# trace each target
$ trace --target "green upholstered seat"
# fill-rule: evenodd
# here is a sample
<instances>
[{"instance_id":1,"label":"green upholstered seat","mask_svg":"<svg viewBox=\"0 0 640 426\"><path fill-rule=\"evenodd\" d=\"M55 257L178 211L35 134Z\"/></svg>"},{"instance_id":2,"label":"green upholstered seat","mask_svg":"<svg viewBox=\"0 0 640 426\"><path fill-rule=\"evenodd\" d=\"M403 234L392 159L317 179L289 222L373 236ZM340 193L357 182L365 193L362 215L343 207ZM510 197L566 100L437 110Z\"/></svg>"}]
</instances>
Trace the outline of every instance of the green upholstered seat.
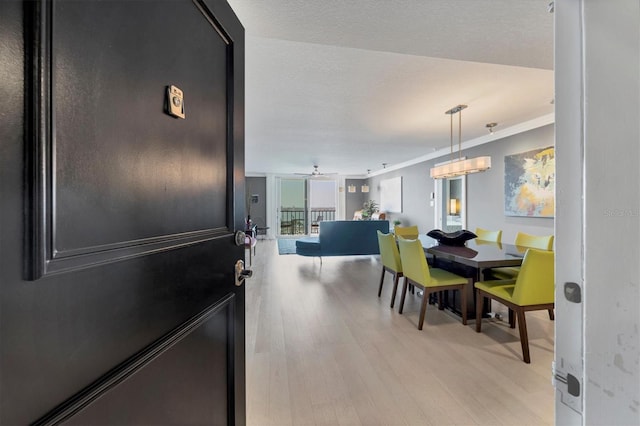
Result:
<instances>
[{"instance_id":1,"label":"green upholstered seat","mask_svg":"<svg viewBox=\"0 0 640 426\"><path fill-rule=\"evenodd\" d=\"M393 275L394 281L392 296L390 305L392 309L395 302L399 278L403 276L402 265L399 252L394 235L390 234L387 234L377 231L378 241L382 265L383 265L379 286L378 295L380 298L384 281L385 272L389 272Z\"/></svg>"},{"instance_id":2,"label":"green upholstered seat","mask_svg":"<svg viewBox=\"0 0 640 426\"><path fill-rule=\"evenodd\" d=\"M522 252L526 251L526 249L531 248L542 250L551 251L553 246L554 235L544 236L537 236L519 232L516 236L515 244ZM496 279L515 279L520 271L520 267L509 267L493 268L491 271L491 275Z\"/></svg>"},{"instance_id":3,"label":"green upholstered seat","mask_svg":"<svg viewBox=\"0 0 640 426\"><path fill-rule=\"evenodd\" d=\"M500 287L511 286L511 287L515 286L516 279L512 279L510 280L495 280L480 282L475 283L475 287L478 288L489 291L495 288Z\"/></svg>"},{"instance_id":4,"label":"green upholstered seat","mask_svg":"<svg viewBox=\"0 0 640 426\"><path fill-rule=\"evenodd\" d=\"M479 282L475 283L476 299L476 331L480 333L482 317L481 312L484 298L493 299L505 305L516 314L519 330L524 362L530 363L529 345L526 325L525 312L536 310L548 310L552 318L554 306L554 287L555 283L554 266L554 251L528 249L525 254L520 272L513 284L503 280ZM512 315L509 322L514 326Z\"/></svg>"},{"instance_id":5,"label":"green upholstered seat","mask_svg":"<svg viewBox=\"0 0 640 426\"><path fill-rule=\"evenodd\" d=\"M461 297L462 321L465 326L467 322L466 299L466 287L469 283L469 279L438 268L430 268L427 263L423 247L419 240L408 240L400 238L398 242L401 260L403 269L404 281L399 311L402 315L407 290L409 283L423 289L423 294L418 329L422 330L425 316L428 299L430 294L436 292L441 292L445 290L459 290ZM442 307L443 301L442 297L439 297L440 308Z\"/></svg>"},{"instance_id":6,"label":"green upholstered seat","mask_svg":"<svg viewBox=\"0 0 640 426\"><path fill-rule=\"evenodd\" d=\"M512 266L514 267L509 267L493 268L491 271L491 277L500 280L505 280L510 279L515 280L520 270L520 266Z\"/></svg>"}]
</instances>

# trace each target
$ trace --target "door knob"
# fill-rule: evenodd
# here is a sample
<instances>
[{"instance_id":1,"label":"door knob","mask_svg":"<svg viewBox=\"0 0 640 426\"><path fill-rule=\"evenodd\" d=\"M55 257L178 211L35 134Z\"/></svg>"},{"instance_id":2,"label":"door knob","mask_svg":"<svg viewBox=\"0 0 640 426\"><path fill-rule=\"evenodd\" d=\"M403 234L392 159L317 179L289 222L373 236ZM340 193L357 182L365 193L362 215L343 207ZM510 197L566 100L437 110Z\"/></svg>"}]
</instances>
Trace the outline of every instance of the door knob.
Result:
<instances>
[{"instance_id":1,"label":"door knob","mask_svg":"<svg viewBox=\"0 0 640 426\"><path fill-rule=\"evenodd\" d=\"M246 278L250 278L253 272L250 270L244 268L244 260L238 260L235 265L235 286L242 286Z\"/></svg>"},{"instance_id":2,"label":"door knob","mask_svg":"<svg viewBox=\"0 0 640 426\"><path fill-rule=\"evenodd\" d=\"M239 231L239 230L235 232L234 236L235 244L238 246L244 246L245 242L246 235L243 231Z\"/></svg>"}]
</instances>

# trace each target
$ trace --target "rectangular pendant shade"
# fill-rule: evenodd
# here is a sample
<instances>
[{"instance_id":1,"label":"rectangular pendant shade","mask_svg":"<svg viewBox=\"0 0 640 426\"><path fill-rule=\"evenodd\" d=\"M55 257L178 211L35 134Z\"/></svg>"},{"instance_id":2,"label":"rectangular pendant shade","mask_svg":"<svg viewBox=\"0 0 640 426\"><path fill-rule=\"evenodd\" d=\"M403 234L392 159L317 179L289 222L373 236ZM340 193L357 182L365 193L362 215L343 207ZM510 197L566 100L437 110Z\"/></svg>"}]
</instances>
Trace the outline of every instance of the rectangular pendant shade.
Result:
<instances>
[{"instance_id":1,"label":"rectangular pendant shade","mask_svg":"<svg viewBox=\"0 0 640 426\"><path fill-rule=\"evenodd\" d=\"M479 157L461 160L454 160L448 163L433 167L430 171L431 178L440 179L464 175L479 172L485 171L491 168L491 156L482 156L484 157Z\"/></svg>"}]
</instances>

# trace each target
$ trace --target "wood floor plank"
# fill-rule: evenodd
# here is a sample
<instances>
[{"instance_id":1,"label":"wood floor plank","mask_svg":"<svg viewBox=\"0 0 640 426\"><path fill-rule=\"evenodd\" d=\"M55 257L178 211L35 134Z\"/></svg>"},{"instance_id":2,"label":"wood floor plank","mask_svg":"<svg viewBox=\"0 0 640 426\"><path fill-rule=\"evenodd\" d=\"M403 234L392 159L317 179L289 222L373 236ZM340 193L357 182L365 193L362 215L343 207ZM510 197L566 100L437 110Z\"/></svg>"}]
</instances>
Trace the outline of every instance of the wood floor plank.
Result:
<instances>
[{"instance_id":1,"label":"wood floor plank","mask_svg":"<svg viewBox=\"0 0 640 426\"><path fill-rule=\"evenodd\" d=\"M310 394L307 390L307 384L305 380L305 371L307 367L304 357L298 354L288 355L288 370L289 390L292 418L293 425L316 425L313 410Z\"/></svg>"},{"instance_id":2,"label":"wood floor plank","mask_svg":"<svg viewBox=\"0 0 640 426\"><path fill-rule=\"evenodd\" d=\"M523 363L517 329L510 329L506 322L506 310L494 305L505 320L483 320L483 333L475 333L473 323L463 327L459 318L432 305L428 306L423 331L417 330L420 296L408 294L403 316L389 306L392 284L390 279L386 280L381 297L377 297L381 266L376 256L323 258L322 265L317 258L278 255L275 241L259 240L258 254L253 260L254 275L246 284L247 421L250 425L437 425L453 424L478 425L553 424L554 392L550 379L553 350L554 325L545 312L527 312L532 364Z\"/></svg>"},{"instance_id":3,"label":"wood floor plank","mask_svg":"<svg viewBox=\"0 0 640 426\"><path fill-rule=\"evenodd\" d=\"M336 415L337 423L340 426L362 426L363 424L360 419L355 408L349 399L340 399L332 401Z\"/></svg>"},{"instance_id":4,"label":"wood floor plank","mask_svg":"<svg viewBox=\"0 0 640 426\"><path fill-rule=\"evenodd\" d=\"M287 360L285 354L281 353L271 354L270 360L269 381L269 423L273 425L293 425L292 418L288 375Z\"/></svg>"},{"instance_id":5,"label":"wood floor plank","mask_svg":"<svg viewBox=\"0 0 640 426\"><path fill-rule=\"evenodd\" d=\"M252 379L247 379L247 389L246 394L247 402L247 424L255 426L269 424L269 355L265 353L256 353L247 358L247 377Z\"/></svg>"}]
</instances>

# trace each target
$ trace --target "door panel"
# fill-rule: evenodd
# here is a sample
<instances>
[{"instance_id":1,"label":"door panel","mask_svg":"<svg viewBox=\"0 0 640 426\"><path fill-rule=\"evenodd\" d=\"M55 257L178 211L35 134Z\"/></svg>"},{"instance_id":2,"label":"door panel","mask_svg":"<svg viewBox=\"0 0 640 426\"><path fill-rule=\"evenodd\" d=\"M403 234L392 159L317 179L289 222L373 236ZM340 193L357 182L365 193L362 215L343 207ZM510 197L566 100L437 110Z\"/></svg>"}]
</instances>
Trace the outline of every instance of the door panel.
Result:
<instances>
[{"instance_id":1,"label":"door panel","mask_svg":"<svg viewBox=\"0 0 640 426\"><path fill-rule=\"evenodd\" d=\"M226 42L193 4L177 1L162 2L162 8L150 2L90 2L55 2L52 12L52 108L56 119L50 140L53 165L52 192L54 251L60 252L226 226L226 204L214 201L226 199ZM174 119L163 112L166 85L175 85L185 92L186 119ZM112 223L106 230L96 224Z\"/></svg>"},{"instance_id":2,"label":"door panel","mask_svg":"<svg viewBox=\"0 0 640 426\"><path fill-rule=\"evenodd\" d=\"M243 29L225 1L134 2L106 0L102 1L0 2L0 71L3 99L10 101L0 106L0 190L0 424L52 424L62 421L73 424L244 423L244 288L234 286L234 263L244 257L244 248L234 245L233 229L242 229L244 213L243 68ZM164 112L166 86L173 84L184 90L186 119L175 119Z\"/></svg>"},{"instance_id":3,"label":"door panel","mask_svg":"<svg viewBox=\"0 0 640 426\"><path fill-rule=\"evenodd\" d=\"M229 39L221 34L218 26L207 19L205 7L182 1L163 2L161 9L149 2L44 2L34 12L34 27L39 28L31 57L35 57L34 95L40 100L33 124L33 170L37 171L33 204L34 223L38 223L34 256L34 276L70 269L211 238L219 230L227 227L227 180L231 176L227 167L227 115L233 95L227 76ZM167 85L176 85L185 92L187 116L185 120L175 119L163 112Z\"/></svg>"},{"instance_id":4,"label":"door panel","mask_svg":"<svg viewBox=\"0 0 640 426\"><path fill-rule=\"evenodd\" d=\"M117 374L103 385L111 387L77 415L64 424L76 425L169 424L219 425L227 423L229 398L226 391L229 377L225 373L227 369L216 369L233 362L231 340L233 329L228 329L235 309L233 296L223 299L219 305L171 335L157 347L153 347L139 359L135 359L130 368L124 368L122 374ZM130 398L135 398L135 404L131 404ZM205 408L194 410L193 406ZM172 380L165 380L169 374ZM144 363L141 368L136 363Z\"/></svg>"}]
</instances>

